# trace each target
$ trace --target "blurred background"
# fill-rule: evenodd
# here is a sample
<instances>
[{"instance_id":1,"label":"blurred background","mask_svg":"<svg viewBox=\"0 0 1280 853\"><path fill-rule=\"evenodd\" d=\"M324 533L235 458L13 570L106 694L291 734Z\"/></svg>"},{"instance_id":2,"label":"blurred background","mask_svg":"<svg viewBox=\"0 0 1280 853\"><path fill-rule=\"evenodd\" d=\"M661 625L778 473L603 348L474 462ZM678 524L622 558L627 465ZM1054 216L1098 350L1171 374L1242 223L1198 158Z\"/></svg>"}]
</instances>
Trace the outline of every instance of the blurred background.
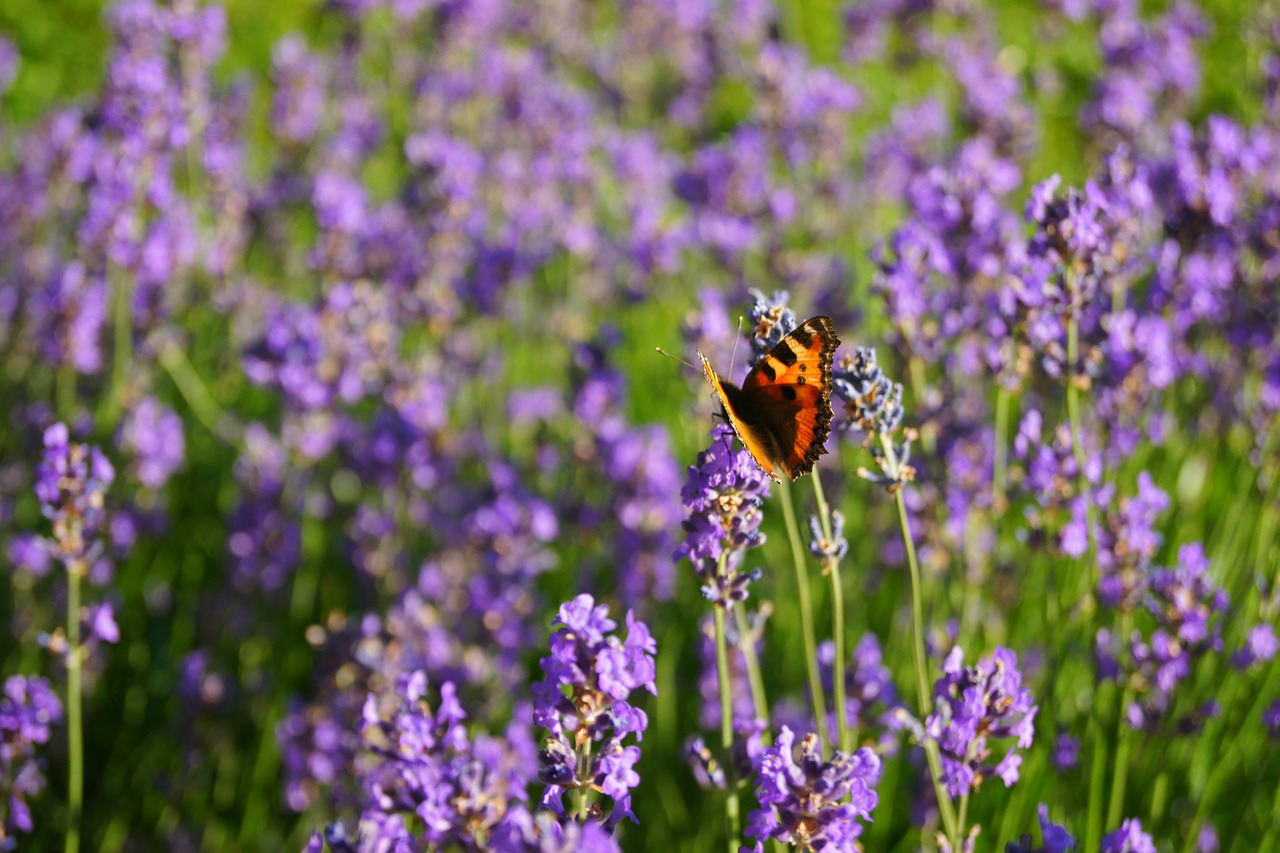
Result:
<instances>
[{"instance_id":1,"label":"blurred background","mask_svg":"<svg viewBox=\"0 0 1280 853\"><path fill-rule=\"evenodd\" d=\"M887 375L904 384L905 423L920 430L908 503L922 561L933 672L955 642L974 660L1002 645L1015 650L1041 714L1015 786L990 777L967 805L982 850L1038 835L1040 802L1083 843L1135 816L1165 850L1261 850L1280 843L1275 724L1263 720L1280 691L1272 631L1277 613L1277 306L1280 8L1260 3L994 2L360 0L223 4L9 0L0 6L0 384L0 538L8 554L10 594L0 598L0 675L44 676L65 705L65 547L35 486L52 423L109 458L114 476L90 478L106 505L87 527L83 850L293 850L337 817L353 828L370 801L359 711L414 669L457 685L471 736L530 763L528 704L557 606L581 591L646 621L657 639L657 696L638 700L650 716L624 850L702 850L723 842L722 793L703 789L684 757L688 737L719 729L708 607L687 562L674 560L687 510L680 494L718 410L701 376L653 352L704 353L727 373L740 319L757 303L832 317L845 347L875 346ZM885 720L913 683L908 587L893 501L856 473L873 460L857 431L836 433L820 469L828 497L846 516L846 647L862 646L850 674L855 731L886 760L866 850L931 849L938 818L923 759ZM811 723L787 532L771 498L751 601L774 718ZM63 721L46 736L18 735L3 771L7 844L56 850L67 822L68 754ZM1054 238L1031 190L1054 174L1087 196L1107 257L1088 297L1054 310L1053 276L1029 272ZM1166 650L1158 566L1175 569L1208 629ZM831 599L813 564L818 639L831 637ZM1115 602L1083 581L1089 560L1124 586ZM1079 536L1085 498L1100 525L1085 557ZM525 796L515 782L490 796L497 814ZM1083 428L1089 471L1077 470L1070 428ZM1180 548L1202 541L1209 582ZM1068 424L1067 386L1082 395L1081 423ZM1067 352L1066 316L1079 317L1079 355ZM486 849L479 836L458 830L457 849ZM748 369L747 346L738 346L733 379ZM802 527L813 499L797 484Z\"/></svg>"}]
</instances>

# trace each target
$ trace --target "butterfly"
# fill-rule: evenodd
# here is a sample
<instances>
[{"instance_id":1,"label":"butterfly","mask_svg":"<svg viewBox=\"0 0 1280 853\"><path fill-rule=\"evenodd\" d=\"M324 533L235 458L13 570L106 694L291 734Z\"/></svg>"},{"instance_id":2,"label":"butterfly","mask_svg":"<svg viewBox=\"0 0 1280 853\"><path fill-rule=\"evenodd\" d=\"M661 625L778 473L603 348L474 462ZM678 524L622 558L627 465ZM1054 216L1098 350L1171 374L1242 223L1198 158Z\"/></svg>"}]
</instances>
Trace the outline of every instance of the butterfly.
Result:
<instances>
[{"instance_id":1,"label":"butterfly","mask_svg":"<svg viewBox=\"0 0 1280 853\"><path fill-rule=\"evenodd\" d=\"M786 336L749 372L740 388L720 377L703 354L698 353L708 380L717 392L727 419L760 468L777 482L779 471L793 480L810 472L819 457L826 452L825 446L833 416L830 398L834 353L839 344L830 317L818 316L807 320Z\"/></svg>"}]
</instances>

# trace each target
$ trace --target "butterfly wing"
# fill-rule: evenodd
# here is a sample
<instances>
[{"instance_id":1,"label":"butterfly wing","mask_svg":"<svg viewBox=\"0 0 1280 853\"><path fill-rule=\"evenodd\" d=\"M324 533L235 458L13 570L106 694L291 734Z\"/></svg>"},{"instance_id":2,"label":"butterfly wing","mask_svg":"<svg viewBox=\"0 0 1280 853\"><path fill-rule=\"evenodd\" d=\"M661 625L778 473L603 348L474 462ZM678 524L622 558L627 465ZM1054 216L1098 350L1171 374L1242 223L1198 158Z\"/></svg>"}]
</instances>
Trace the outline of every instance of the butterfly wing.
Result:
<instances>
[{"instance_id":1,"label":"butterfly wing","mask_svg":"<svg viewBox=\"0 0 1280 853\"><path fill-rule=\"evenodd\" d=\"M774 437L775 430L768 425L769 413L741 389L719 376L703 353L698 353L707 377L720 399L725 416L742 442L761 469L773 479L777 481L776 467L785 455Z\"/></svg>"},{"instance_id":2,"label":"butterfly wing","mask_svg":"<svg viewBox=\"0 0 1280 853\"><path fill-rule=\"evenodd\" d=\"M833 415L830 399L834 353L839 344L830 318L822 316L809 319L784 338L753 368L744 381L741 392L748 403L741 408L751 413L757 429L769 435L760 443L775 451L771 461L793 480L811 471L818 458L824 453Z\"/></svg>"},{"instance_id":3,"label":"butterfly wing","mask_svg":"<svg viewBox=\"0 0 1280 853\"><path fill-rule=\"evenodd\" d=\"M773 479L778 479L779 470L793 480L809 472L820 455L824 452L832 418L830 398L832 364L838 341L829 317L816 317L808 320L777 344L751 371L740 388L720 378L705 357L699 354L708 379L716 390L730 423L759 466Z\"/></svg>"}]
</instances>

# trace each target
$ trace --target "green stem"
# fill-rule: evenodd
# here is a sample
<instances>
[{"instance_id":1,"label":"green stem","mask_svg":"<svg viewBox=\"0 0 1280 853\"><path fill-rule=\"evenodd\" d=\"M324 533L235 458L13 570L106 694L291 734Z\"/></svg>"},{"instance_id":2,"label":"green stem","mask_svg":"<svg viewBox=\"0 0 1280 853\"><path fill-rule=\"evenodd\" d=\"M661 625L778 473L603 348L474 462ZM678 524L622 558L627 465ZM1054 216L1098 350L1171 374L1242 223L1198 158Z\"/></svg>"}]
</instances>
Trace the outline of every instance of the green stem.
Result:
<instances>
[{"instance_id":1,"label":"green stem","mask_svg":"<svg viewBox=\"0 0 1280 853\"><path fill-rule=\"evenodd\" d=\"M912 355L909 360L908 367L912 385L912 398L915 402L918 411L923 411L926 404L924 397L927 389L923 360L918 356ZM934 428L921 428L920 435L921 444L926 454L932 454L936 449L936 437Z\"/></svg>"},{"instance_id":2,"label":"green stem","mask_svg":"<svg viewBox=\"0 0 1280 853\"><path fill-rule=\"evenodd\" d=\"M1133 736L1132 728L1128 724L1126 717L1128 707L1135 699L1135 690L1126 683L1116 714L1115 734L1116 750L1106 826L1110 828L1118 827L1123 817L1124 805ZM1118 630L1122 642L1127 642L1132 631L1133 617L1131 612L1125 608L1120 614Z\"/></svg>"},{"instance_id":3,"label":"green stem","mask_svg":"<svg viewBox=\"0 0 1280 853\"><path fill-rule=\"evenodd\" d=\"M811 598L799 531L793 505L789 482L784 479L777 483L782 502L784 518L790 545L797 583L806 665L812 704L818 734L823 743L831 743L827 719L824 694L818 667Z\"/></svg>"},{"instance_id":4,"label":"green stem","mask_svg":"<svg viewBox=\"0 0 1280 853\"><path fill-rule=\"evenodd\" d=\"M1167 801L1169 778L1167 769L1162 769L1157 777L1153 788L1151 809L1149 813L1153 826L1159 826L1162 820Z\"/></svg>"},{"instance_id":5,"label":"green stem","mask_svg":"<svg viewBox=\"0 0 1280 853\"><path fill-rule=\"evenodd\" d=\"M733 724L732 699L725 625L725 616L723 608L715 605L714 610L717 668L721 706L721 742L723 758L727 772L732 770ZM725 807L728 839L728 850L732 853L737 853L740 830L740 814L738 792L735 778L727 780ZM724 558L723 554L720 561L723 569Z\"/></svg>"},{"instance_id":6,"label":"green stem","mask_svg":"<svg viewBox=\"0 0 1280 853\"><path fill-rule=\"evenodd\" d=\"M215 399L180 347L176 343L168 342L158 347L158 358L193 412L211 433L230 443L236 443L239 439L224 412Z\"/></svg>"},{"instance_id":7,"label":"green stem","mask_svg":"<svg viewBox=\"0 0 1280 853\"><path fill-rule=\"evenodd\" d=\"M1111 717L1110 713L1114 698L1115 685L1107 680L1099 686L1096 705L1089 721L1089 731L1092 735L1093 744L1086 824L1086 834L1084 850L1097 850L1100 846L1103 828L1102 821L1102 808L1107 759L1107 741L1106 728L1102 721Z\"/></svg>"},{"instance_id":8,"label":"green stem","mask_svg":"<svg viewBox=\"0 0 1280 853\"><path fill-rule=\"evenodd\" d=\"M1199 826L1205 821L1220 793L1228 789L1227 780L1234 778L1245 753L1256 748L1256 741L1241 732L1244 727L1240 727L1225 749L1219 748L1214 765L1197 804L1192 826ZM1273 661L1251 707L1243 718L1253 720L1260 719L1264 709L1280 684L1280 661ZM1233 672L1227 679L1239 680L1240 676ZM1230 705L1223 703L1224 713L1229 713Z\"/></svg>"},{"instance_id":9,"label":"green stem","mask_svg":"<svg viewBox=\"0 0 1280 853\"><path fill-rule=\"evenodd\" d=\"M756 718L763 722L767 731L770 718L764 685L755 646L753 633L744 602L735 602L734 612L745 666L750 686Z\"/></svg>"},{"instance_id":10,"label":"green stem","mask_svg":"<svg viewBox=\"0 0 1280 853\"><path fill-rule=\"evenodd\" d=\"M851 739L846 710L844 619L843 594L838 560L829 560L828 575L830 579L832 598L833 624L833 667L834 703L840 751L848 752L851 747Z\"/></svg>"},{"instance_id":11,"label":"green stem","mask_svg":"<svg viewBox=\"0 0 1280 853\"><path fill-rule=\"evenodd\" d=\"M68 568L67 623L67 637L68 647L66 653L67 689L68 761L69 768L68 787L68 823L65 844L65 853L79 853L84 778L83 759L82 684L82 663L80 641L80 618L81 580L85 567L78 561L73 561Z\"/></svg>"},{"instance_id":12,"label":"green stem","mask_svg":"<svg viewBox=\"0 0 1280 853\"><path fill-rule=\"evenodd\" d=\"M838 749L848 753L851 749L852 741L846 713L845 656L845 625L843 587L840 575L838 559L824 559L824 571L829 577L831 586L833 621L833 697L838 735ZM825 540L829 543L834 541L833 525L830 508L827 502L819 474L816 468L811 475L818 512L819 521Z\"/></svg>"},{"instance_id":13,"label":"green stem","mask_svg":"<svg viewBox=\"0 0 1280 853\"><path fill-rule=\"evenodd\" d=\"M585 823L589 812L591 797L590 787L584 785L578 789L578 819L579 823ZM578 768L589 768L591 760L591 742L588 738L578 752Z\"/></svg>"},{"instance_id":14,"label":"green stem","mask_svg":"<svg viewBox=\"0 0 1280 853\"><path fill-rule=\"evenodd\" d=\"M69 361L65 361L58 367L55 390L57 399L57 409L61 418L66 422L70 422L75 413L77 377L77 372L73 364Z\"/></svg>"},{"instance_id":15,"label":"green stem","mask_svg":"<svg viewBox=\"0 0 1280 853\"><path fill-rule=\"evenodd\" d=\"M1088 569L1084 576L1086 587L1083 591L1078 591L1077 598L1082 604L1085 617L1082 621L1086 629L1085 648L1091 648L1096 610L1093 601L1093 592L1097 587L1098 564L1094 531L1094 514L1092 502L1087 497L1088 484L1085 471L1086 460L1081 440L1081 422L1076 373L1078 358L1078 322L1074 313L1068 318L1067 368L1066 387L1068 418L1074 457L1078 468L1077 477L1079 495L1085 501L1086 527L1089 561Z\"/></svg>"},{"instance_id":16,"label":"green stem","mask_svg":"<svg viewBox=\"0 0 1280 853\"><path fill-rule=\"evenodd\" d=\"M1107 827L1118 827L1124 815L1124 804L1131 750L1133 733L1126 719L1126 710L1135 697L1132 688L1126 688L1123 694L1117 715L1117 744L1109 806L1107 814Z\"/></svg>"},{"instance_id":17,"label":"green stem","mask_svg":"<svg viewBox=\"0 0 1280 853\"><path fill-rule=\"evenodd\" d=\"M902 490L898 489L895 493L901 532L909 564L912 600L914 651L918 700L917 707L922 721L928 716L930 703L924 637L924 624L920 573ZM942 782L942 770L940 753L936 741L926 735L923 744L925 748L935 792L946 833L951 840L953 849L959 850L963 837L963 827L958 823L951 800ZM892 446L888 439L882 436L882 442L886 446L886 453L893 454ZM890 459L896 463L896 459L891 454Z\"/></svg>"}]
</instances>

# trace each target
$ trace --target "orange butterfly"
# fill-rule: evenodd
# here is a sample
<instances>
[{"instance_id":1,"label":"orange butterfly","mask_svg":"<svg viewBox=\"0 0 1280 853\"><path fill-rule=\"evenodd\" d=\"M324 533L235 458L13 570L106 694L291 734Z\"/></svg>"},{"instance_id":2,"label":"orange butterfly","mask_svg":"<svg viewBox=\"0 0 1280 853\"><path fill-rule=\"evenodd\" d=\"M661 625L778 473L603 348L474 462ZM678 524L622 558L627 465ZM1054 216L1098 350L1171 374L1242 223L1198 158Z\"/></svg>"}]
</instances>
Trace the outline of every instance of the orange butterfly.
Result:
<instances>
[{"instance_id":1,"label":"orange butterfly","mask_svg":"<svg viewBox=\"0 0 1280 853\"><path fill-rule=\"evenodd\" d=\"M834 351L840 345L830 317L820 316L808 319L779 342L747 375L741 388L720 377L703 354L698 353L707 377L719 396L727 419L760 468L776 481L780 470L793 480L810 472L818 458L824 454L833 414L830 400Z\"/></svg>"}]
</instances>

